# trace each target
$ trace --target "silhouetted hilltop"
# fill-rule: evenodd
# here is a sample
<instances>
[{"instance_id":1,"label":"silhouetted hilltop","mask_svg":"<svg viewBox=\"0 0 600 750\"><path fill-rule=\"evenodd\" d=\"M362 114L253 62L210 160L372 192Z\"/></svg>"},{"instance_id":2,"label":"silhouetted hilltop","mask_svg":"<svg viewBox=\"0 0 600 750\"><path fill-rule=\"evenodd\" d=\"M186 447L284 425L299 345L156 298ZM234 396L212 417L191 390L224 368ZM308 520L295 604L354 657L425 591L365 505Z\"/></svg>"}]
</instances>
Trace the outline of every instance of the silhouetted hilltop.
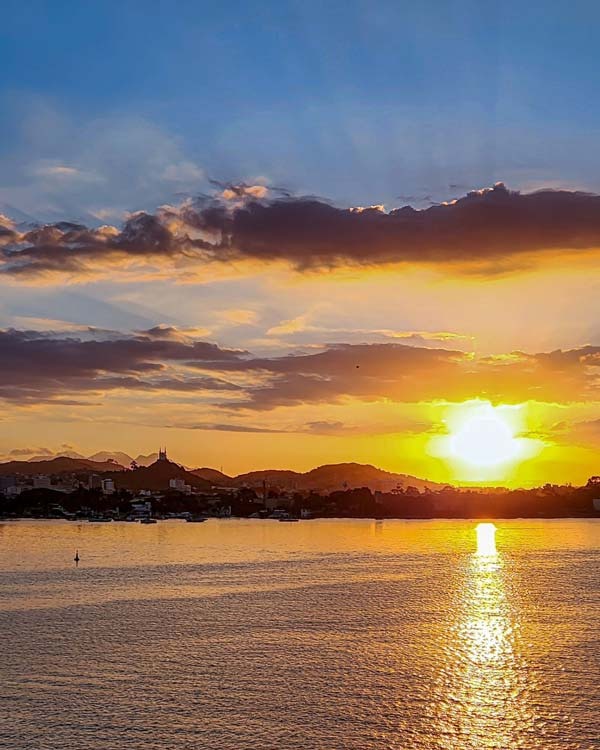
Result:
<instances>
[{"instance_id":1,"label":"silhouetted hilltop","mask_svg":"<svg viewBox=\"0 0 600 750\"><path fill-rule=\"evenodd\" d=\"M438 489L446 485L408 475L384 471L368 464L342 463L320 466L305 473L288 470L271 469L254 471L231 477L209 468L195 469L191 473L221 486L261 488L265 481L268 487L284 490L303 490L332 491L362 487L368 487L373 490L388 492L399 487L404 488L411 486L423 491L425 488Z\"/></svg>"},{"instance_id":2,"label":"silhouetted hilltop","mask_svg":"<svg viewBox=\"0 0 600 750\"><path fill-rule=\"evenodd\" d=\"M40 474L52 475L86 473L95 473L114 478L118 487L135 491L143 489L160 490L169 488L169 479L183 479L186 483L200 490L207 490L214 486L262 488L264 481L270 489L289 490L309 490L328 492L354 488L367 487L374 491L389 492L398 488L416 487L419 491L442 489L445 485L404 474L389 472L368 464L346 463L323 465L304 473L291 470L268 469L249 472L232 477L210 467L189 470L169 460L156 461L147 466L141 465L136 469L129 471L130 459L126 464L116 463L111 457L121 455L124 460L131 458L126 454L99 452L94 457L107 459L102 461L64 456L38 461L12 461L0 464L0 475L19 474L29 476Z\"/></svg>"},{"instance_id":3,"label":"silhouetted hilltop","mask_svg":"<svg viewBox=\"0 0 600 750\"><path fill-rule=\"evenodd\" d=\"M233 482L235 486L243 486L256 487L261 486L264 480L269 485L278 487L282 489L287 489L298 488L298 483L304 474L289 470L273 470L254 471L238 475L234 478Z\"/></svg>"},{"instance_id":4,"label":"silhouetted hilltop","mask_svg":"<svg viewBox=\"0 0 600 750\"><path fill-rule=\"evenodd\" d=\"M186 470L179 465L169 460L159 460L149 466L123 472L116 472L110 475L115 481L118 487L135 491L144 489L153 490L164 490L169 488L170 479L181 479L186 483L197 489L206 490L211 489L212 483Z\"/></svg>"},{"instance_id":5,"label":"silhouetted hilltop","mask_svg":"<svg viewBox=\"0 0 600 750\"><path fill-rule=\"evenodd\" d=\"M433 489L443 487L443 484L421 479L411 475L402 474L385 471L369 464L341 463L320 466L302 475L302 489L319 489L325 491L333 491L345 488L368 487L372 490L387 492L398 487L405 488L409 486L415 487L421 491L427 488Z\"/></svg>"},{"instance_id":6,"label":"silhouetted hilltop","mask_svg":"<svg viewBox=\"0 0 600 750\"><path fill-rule=\"evenodd\" d=\"M204 467L192 470L189 473L208 481L215 485L226 486L232 486L233 478L218 470L208 467Z\"/></svg>"},{"instance_id":7,"label":"silhouetted hilltop","mask_svg":"<svg viewBox=\"0 0 600 750\"><path fill-rule=\"evenodd\" d=\"M96 473L113 472L120 477L124 467L114 462L98 462L87 459L73 458L65 456L61 456L52 459L35 461L11 461L0 464L0 475L9 475L18 474L26 476L32 476L40 474L47 475L53 475L73 473Z\"/></svg>"},{"instance_id":8,"label":"silhouetted hilltop","mask_svg":"<svg viewBox=\"0 0 600 750\"><path fill-rule=\"evenodd\" d=\"M47 451L38 455L33 455L25 459L19 459L22 460L26 460L30 462L48 461L54 458L63 458L63 457L79 459L86 459L103 461L107 459L97 459L93 457L86 456L73 450L63 450L59 452L55 452ZM123 464L119 460L117 463Z\"/></svg>"}]
</instances>

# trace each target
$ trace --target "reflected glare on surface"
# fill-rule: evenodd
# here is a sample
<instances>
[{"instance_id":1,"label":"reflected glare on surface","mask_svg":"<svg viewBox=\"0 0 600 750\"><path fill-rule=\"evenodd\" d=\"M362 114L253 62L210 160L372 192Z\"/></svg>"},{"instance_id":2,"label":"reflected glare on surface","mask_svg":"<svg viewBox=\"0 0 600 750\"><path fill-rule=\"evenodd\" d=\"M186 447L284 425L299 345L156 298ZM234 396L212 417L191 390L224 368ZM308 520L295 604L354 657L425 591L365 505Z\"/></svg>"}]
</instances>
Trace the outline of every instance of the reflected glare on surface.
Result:
<instances>
[{"instance_id":1,"label":"reflected glare on surface","mask_svg":"<svg viewBox=\"0 0 600 750\"><path fill-rule=\"evenodd\" d=\"M0 697L10 707L0 724L0 747L35 748L51 730L51 748L97 750L170 750L175 747L233 750L256 747L301 750L597 750L597 576L600 521L498 521L498 554L481 556L477 551L477 521L315 520L288 525L266 520L211 520L201 525L167 521L152 525L25 521L0 523L0 627L3 636ZM76 548L82 558L78 570L72 564Z\"/></svg>"},{"instance_id":2,"label":"reflected glare on surface","mask_svg":"<svg viewBox=\"0 0 600 750\"><path fill-rule=\"evenodd\" d=\"M529 698L530 679L519 641L519 612L510 587L511 578L506 562L497 552L495 538L497 529L493 523L480 523L475 527L476 549L467 562L453 629L452 643L444 669L442 689L448 696L442 705L444 709L441 715L443 734L453 737L448 749L457 747L456 740L460 737L460 747L464 749L487 748L510 748L518 746L518 737L532 730L534 717Z\"/></svg>"},{"instance_id":3,"label":"reflected glare on surface","mask_svg":"<svg viewBox=\"0 0 600 750\"><path fill-rule=\"evenodd\" d=\"M477 555L482 556L492 556L497 554L495 537L496 533L496 526L492 523L481 523L476 526L477 546Z\"/></svg>"}]
</instances>

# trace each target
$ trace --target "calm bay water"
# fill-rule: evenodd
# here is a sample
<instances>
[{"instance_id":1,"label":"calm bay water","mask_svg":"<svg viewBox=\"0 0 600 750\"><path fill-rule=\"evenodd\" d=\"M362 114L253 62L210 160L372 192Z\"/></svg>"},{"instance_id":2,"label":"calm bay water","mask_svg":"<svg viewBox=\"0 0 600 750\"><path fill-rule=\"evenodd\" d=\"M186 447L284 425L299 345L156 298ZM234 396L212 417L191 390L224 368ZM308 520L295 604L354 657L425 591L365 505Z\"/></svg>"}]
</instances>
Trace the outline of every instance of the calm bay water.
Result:
<instances>
[{"instance_id":1,"label":"calm bay water","mask_svg":"<svg viewBox=\"0 0 600 750\"><path fill-rule=\"evenodd\" d=\"M0 524L0 747L33 750L209 749L214 750L357 750L600 749L599 624L600 521L497 521L497 555L477 546L476 523L457 521L308 521L290 525L273 521L211 520L201 525L166 521L153 526L22 521ZM82 559L77 569L72 560L77 548Z\"/></svg>"}]
</instances>

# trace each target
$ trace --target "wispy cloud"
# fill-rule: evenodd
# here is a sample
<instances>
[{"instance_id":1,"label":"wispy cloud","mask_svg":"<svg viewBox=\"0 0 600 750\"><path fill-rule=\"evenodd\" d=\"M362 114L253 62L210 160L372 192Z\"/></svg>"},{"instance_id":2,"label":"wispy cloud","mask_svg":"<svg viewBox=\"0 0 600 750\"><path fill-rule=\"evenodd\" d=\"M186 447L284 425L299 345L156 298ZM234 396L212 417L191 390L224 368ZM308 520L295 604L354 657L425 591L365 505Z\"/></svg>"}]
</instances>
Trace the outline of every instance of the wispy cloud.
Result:
<instances>
[{"instance_id":1,"label":"wispy cloud","mask_svg":"<svg viewBox=\"0 0 600 750\"><path fill-rule=\"evenodd\" d=\"M102 221L121 221L125 214L145 207L158 205L166 200L174 200L179 193L196 194L208 188L208 183L202 167L193 160L176 137L144 118L112 114L94 118L64 114L54 103L42 97L21 96L3 100L7 118L13 117L18 126L19 138L13 141L11 150L0 155L0 205L7 203L38 220L95 222L96 217Z\"/></svg>"}]
</instances>

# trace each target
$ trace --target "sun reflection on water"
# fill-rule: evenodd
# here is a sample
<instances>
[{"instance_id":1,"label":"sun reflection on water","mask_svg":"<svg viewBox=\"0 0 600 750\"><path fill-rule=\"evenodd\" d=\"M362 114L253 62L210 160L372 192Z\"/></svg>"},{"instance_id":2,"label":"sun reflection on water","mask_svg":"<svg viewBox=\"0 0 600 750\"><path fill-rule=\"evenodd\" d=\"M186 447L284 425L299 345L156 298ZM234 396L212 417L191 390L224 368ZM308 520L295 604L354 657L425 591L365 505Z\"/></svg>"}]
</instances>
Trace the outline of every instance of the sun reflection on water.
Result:
<instances>
[{"instance_id":1,"label":"sun reflection on water","mask_svg":"<svg viewBox=\"0 0 600 750\"><path fill-rule=\"evenodd\" d=\"M496 555L497 553L495 537L496 533L496 526L492 523L479 523L476 528L477 542L477 555L484 556Z\"/></svg>"},{"instance_id":2,"label":"sun reflection on water","mask_svg":"<svg viewBox=\"0 0 600 750\"><path fill-rule=\"evenodd\" d=\"M496 548L496 527L490 523L481 523L475 528L476 548L466 561L462 588L458 596L455 620L451 628L446 661L441 674L440 688L443 694L438 715L441 736L452 739L441 747L470 749L483 748L505 749L519 746L517 738L533 730L533 718L528 697L528 680L527 667L519 645L518 607L511 595L510 576L506 562Z\"/></svg>"}]
</instances>

